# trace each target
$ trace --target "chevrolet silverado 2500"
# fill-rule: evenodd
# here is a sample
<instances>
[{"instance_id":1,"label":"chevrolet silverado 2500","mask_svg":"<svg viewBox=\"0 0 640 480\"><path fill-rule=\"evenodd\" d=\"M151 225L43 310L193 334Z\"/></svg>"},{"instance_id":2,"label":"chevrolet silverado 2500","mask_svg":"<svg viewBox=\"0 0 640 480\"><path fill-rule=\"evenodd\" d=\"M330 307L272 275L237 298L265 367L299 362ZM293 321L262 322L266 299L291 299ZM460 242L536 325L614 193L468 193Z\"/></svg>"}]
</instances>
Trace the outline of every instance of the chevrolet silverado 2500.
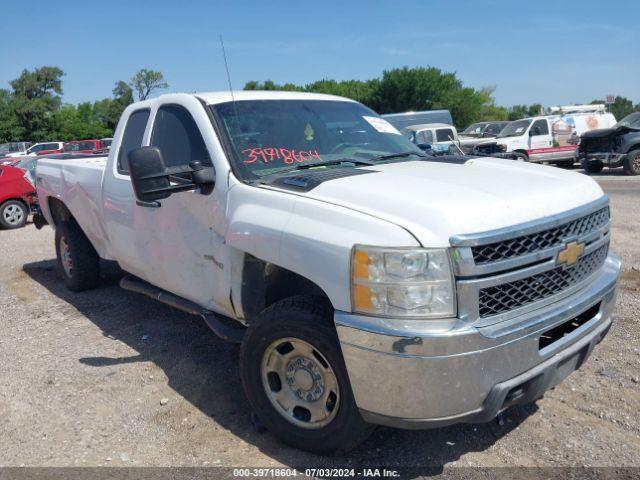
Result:
<instances>
[{"instance_id":1,"label":"chevrolet silverado 2500","mask_svg":"<svg viewBox=\"0 0 640 480\"><path fill-rule=\"evenodd\" d=\"M609 251L610 217L607 197L592 179L576 173L539 165L490 158L428 157L381 117L357 102L327 95L277 92L169 94L128 106L118 124L108 158L40 159L37 168L37 189L45 219L54 228L57 257L66 284L74 291L97 286L99 259L115 260L127 274L120 285L199 316L221 337L241 342L240 367L244 390L259 420L286 443L313 451L347 450L362 441L376 424L408 428L425 428L456 423L489 421L511 405L535 401L583 363L611 326L620 261Z\"/></svg>"}]
</instances>

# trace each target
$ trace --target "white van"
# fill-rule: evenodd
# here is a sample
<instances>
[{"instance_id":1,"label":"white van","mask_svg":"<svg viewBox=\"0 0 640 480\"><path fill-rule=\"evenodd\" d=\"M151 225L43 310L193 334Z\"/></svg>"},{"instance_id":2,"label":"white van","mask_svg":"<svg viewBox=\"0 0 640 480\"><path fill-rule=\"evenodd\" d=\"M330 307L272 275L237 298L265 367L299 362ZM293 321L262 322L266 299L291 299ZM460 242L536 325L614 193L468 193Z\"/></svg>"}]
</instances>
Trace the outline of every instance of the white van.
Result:
<instances>
[{"instance_id":1,"label":"white van","mask_svg":"<svg viewBox=\"0 0 640 480\"><path fill-rule=\"evenodd\" d=\"M585 132L591 130L612 127L616 122L614 115L606 112L604 104L581 105L558 107L551 107L551 115L532 117L510 122L496 137L498 150L515 154L524 161L539 162L552 162L564 165L572 165L575 160L575 154L580 136Z\"/></svg>"}]
</instances>

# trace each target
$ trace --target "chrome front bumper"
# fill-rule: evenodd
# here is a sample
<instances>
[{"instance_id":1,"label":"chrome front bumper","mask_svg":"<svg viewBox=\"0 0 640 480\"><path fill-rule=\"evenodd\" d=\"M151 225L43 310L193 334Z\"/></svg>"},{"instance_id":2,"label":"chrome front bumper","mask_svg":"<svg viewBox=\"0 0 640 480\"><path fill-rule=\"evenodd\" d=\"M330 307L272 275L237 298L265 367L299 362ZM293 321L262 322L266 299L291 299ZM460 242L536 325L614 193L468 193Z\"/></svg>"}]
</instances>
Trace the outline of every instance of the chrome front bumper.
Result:
<instances>
[{"instance_id":1,"label":"chrome front bumper","mask_svg":"<svg viewBox=\"0 0 640 480\"><path fill-rule=\"evenodd\" d=\"M590 284L571 296L513 319L483 327L465 327L443 332L428 332L429 321L420 322L369 317L342 312L335 312L335 321L355 400L364 418L373 423L404 428L431 428L455 423L489 421L508 406L534 401L580 366L606 334L611 326L620 261L615 255L609 254L604 265ZM541 349L539 344L541 334L576 317L592 308L594 316L572 332Z\"/></svg>"}]
</instances>

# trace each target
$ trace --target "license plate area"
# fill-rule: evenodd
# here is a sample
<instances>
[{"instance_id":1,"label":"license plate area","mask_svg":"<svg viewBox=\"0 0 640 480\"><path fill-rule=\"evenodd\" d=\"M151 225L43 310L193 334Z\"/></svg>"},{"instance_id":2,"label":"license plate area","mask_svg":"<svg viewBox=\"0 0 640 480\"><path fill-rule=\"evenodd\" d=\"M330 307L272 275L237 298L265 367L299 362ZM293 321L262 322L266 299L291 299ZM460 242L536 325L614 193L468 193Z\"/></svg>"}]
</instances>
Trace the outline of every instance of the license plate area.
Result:
<instances>
[{"instance_id":1,"label":"license plate area","mask_svg":"<svg viewBox=\"0 0 640 480\"><path fill-rule=\"evenodd\" d=\"M599 302L575 317L553 328L542 333L539 338L539 351L553 344L570 334L595 317L600 310L601 303Z\"/></svg>"}]
</instances>

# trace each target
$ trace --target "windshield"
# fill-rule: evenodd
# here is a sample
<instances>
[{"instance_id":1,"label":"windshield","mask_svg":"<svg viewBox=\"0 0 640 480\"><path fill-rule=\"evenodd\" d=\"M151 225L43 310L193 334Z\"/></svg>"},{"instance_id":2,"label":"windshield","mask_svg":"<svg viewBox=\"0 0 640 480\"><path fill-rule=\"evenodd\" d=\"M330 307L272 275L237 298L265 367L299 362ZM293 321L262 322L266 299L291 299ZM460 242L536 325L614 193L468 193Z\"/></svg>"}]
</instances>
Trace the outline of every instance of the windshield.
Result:
<instances>
[{"instance_id":1,"label":"windshield","mask_svg":"<svg viewBox=\"0 0 640 480\"><path fill-rule=\"evenodd\" d=\"M516 136L520 136L524 134L530 124L532 120L530 119L520 120L511 122L507 124L497 136L497 138L509 137Z\"/></svg>"},{"instance_id":2,"label":"windshield","mask_svg":"<svg viewBox=\"0 0 640 480\"><path fill-rule=\"evenodd\" d=\"M640 112L635 112L625 117L613 126L614 128L623 126L628 128L640 130Z\"/></svg>"},{"instance_id":3,"label":"windshield","mask_svg":"<svg viewBox=\"0 0 640 480\"><path fill-rule=\"evenodd\" d=\"M461 134L469 136L478 136L482 134L484 129L487 124L482 122L480 123L475 123L467 127Z\"/></svg>"},{"instance_id":4,"label":"windshield","mask_svg":"<svg viewBox=\"0 0 640 480\"><path fill-rule=\"evenodd\" d=\"M384 155L411 152L407 156L390 159L385 161L403 161L414 159L412 154L422 155L421 151L385 120L369 109L358 103L342 101L306 100L254 100L224 103L211 106L227 140L234 172L243 179L250 180L281 171L293 170L297 167L335 161L368 161ZM322 168L337 168L339 165L327 165Z\"/></svg>"}]
</instances>

